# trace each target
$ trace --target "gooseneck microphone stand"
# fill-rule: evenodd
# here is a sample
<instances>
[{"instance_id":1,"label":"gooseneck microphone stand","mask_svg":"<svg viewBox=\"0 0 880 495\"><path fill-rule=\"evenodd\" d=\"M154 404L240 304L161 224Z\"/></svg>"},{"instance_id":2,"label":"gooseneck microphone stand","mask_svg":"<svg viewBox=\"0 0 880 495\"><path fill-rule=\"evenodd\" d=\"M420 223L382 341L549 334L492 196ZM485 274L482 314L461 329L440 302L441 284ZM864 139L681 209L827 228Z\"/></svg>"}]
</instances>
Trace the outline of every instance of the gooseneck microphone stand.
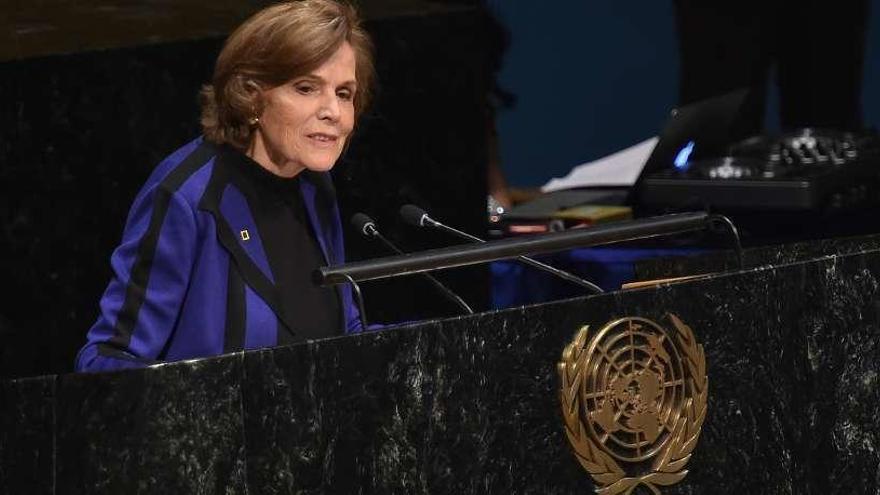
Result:
<instances>
[{"instance_id":1,"label":"gooseneck microphone stand","mask_svg":"<svg viewBox=\"0 0 880 495\"><path fill-rule=\"evenodd\" d=\"M371 280L471 265L532 254L541 254L582 247L586 247L676 234L709 228L716 220L704 212L665 215L597 226L587 229L576 229L539 235L490 241L484 243L455 246L395 256L319 268L313 274L315 282L320 285L330 285L347 282L345 275L356 281Z\"/></svg>"},{"instance_id":2,"label":"gooseneck microphone stand","mask_svg":"<svg viewBox=\"0 0 880 495\"><path fill-rule=\"evenodd\" d=\"M427 227L436 228L468 241L476 243L487 243L482 239L444 224L432 218L422 209L414 205L409 204L401 207L400 212L401 218L407 223L414 226L423 228ZM570 273L543 263L527 256L517 256L515 259L525 264L563 279L586 289L593 294L604 293L603 289L593 283L576 276Z\"/></svg>"},{"instance_id":3,"label":"gooseneck microphone stand","mask_svg":"<svg viewBox=\"0 0 880 495\"><path fill-rule=\"evenodd\" d=\"M381 234L372 218L363 213L357 213L352 216L351 223L356 231L368 238L377 239L394 252L400 255L406 254L393 243ZM429 273L426 272L421 274L441 293L450 301L456 305L469 315L475 313L470 306L459 296L437 279Z\"/></svg>"}]
</instances>

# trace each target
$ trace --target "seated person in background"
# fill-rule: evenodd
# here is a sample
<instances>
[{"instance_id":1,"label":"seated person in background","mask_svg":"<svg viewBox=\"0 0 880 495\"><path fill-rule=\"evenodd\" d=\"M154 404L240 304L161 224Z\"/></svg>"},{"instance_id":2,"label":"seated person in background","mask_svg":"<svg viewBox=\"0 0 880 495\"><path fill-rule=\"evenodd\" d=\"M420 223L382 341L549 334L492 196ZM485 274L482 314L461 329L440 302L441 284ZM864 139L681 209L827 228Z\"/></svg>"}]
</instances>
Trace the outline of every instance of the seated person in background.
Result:
<instances>
[{"instance_id":1,"label":"seated person in background","mask_svg":"<svg viewBox=\"0 0 880 495\"><path fill-rule=\"evenodd\" d=\"M346 146L356 120L367 104L374 76L372 44L353 8L331 0L304 0L275 5L257 13L231 34L218 58L212 82L201 92L203 136L174 152L157 167L135 199L124 230L122 242L110 258L114 275L100 302L100 314L76 360L77 372L135 367L158 362L202 357L360 331L361 326L349 287L323 288L313 286L310 275L316 267L344 262L342 231L329 173Z\"/></svg>"}]
</instances>

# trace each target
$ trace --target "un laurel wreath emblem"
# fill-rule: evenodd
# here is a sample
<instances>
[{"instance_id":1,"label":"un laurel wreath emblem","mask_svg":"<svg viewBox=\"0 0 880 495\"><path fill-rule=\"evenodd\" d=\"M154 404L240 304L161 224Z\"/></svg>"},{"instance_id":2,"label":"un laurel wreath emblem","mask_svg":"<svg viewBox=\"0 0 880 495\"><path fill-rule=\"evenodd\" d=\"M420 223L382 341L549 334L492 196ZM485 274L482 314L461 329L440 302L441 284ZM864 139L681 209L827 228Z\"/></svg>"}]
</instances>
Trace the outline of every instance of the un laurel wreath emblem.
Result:
<instances>
[{"instance_id":1,"label":"un laurel wreath emblem","mask_svg":"<svg viewBox=\"0 0 880 495\"><path fill-rule=\"evenodd\" d=\"M561 379L560 398L567 437L579 462L597 484L596 492L602 495L631 494L640 485L659 495L661 487L679 483L687 474L685 467L697 442L706 413L708 389L705 358L702 346L697 343L692 330L673 314L667 317L674 330L670 332L660 325L647 319L635 317L621 318L608 323L592 336L585 325L564 350L557 368Z\"/></svg>"}]
</instances>

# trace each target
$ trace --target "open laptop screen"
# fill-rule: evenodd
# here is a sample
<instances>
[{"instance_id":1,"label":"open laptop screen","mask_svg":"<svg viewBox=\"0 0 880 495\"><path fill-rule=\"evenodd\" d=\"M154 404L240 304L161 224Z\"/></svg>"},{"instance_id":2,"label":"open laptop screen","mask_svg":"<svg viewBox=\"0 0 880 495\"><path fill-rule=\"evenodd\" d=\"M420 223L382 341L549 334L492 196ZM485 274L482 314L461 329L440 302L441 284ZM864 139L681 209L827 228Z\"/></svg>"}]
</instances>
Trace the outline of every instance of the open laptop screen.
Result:
<instances>
[{"instance_id":1,"label":"open laptop screen","mask_svg":"<svg viewBox=\"0 0 880 495\"><path fill-rule=\"evenodd\" d=\"M696 102L672 110L670 117L659 135L659 139L634 185L628 193L627 204L635 204L639 189L645 177L658 171L675 167L684 168L690 160L714 157L725 155L728 147L734 140L744 137L734 135L735 125L744 102L749 93L748 89L739 89L732 92Z\"/></svg>"}]
</instances>

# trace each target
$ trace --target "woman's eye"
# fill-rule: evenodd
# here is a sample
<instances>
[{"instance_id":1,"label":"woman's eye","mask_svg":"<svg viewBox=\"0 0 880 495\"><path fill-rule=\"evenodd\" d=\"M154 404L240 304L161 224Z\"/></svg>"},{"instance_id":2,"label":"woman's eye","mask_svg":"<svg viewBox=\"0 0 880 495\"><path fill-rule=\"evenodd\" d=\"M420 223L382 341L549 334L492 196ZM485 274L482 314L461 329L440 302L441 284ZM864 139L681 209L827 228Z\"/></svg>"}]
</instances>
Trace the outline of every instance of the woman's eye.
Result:
<instances>
[{"instance_id":1,"label":"woman's eye","mask_svg":"<svg viewBox=\"0 0 880 495\"><path fill-rule=\"evenodd\" d=\"M314 92L315 88L314 86L307 84L301 84L296 86L295 85L296 90L300 93L305 95Z\"/></svg>"},{"instance_id":2,"label":"woman's eye","mask_svg":"<svg viewBox=\"0 0 880 495\"><path fill-rule=\"evenodd\" d=\"M337 94L340 99L347 100L351 100L353 95L353 94L350 90L344 89L342 90L337 91Z\"/></svg>"}]
</instances>

